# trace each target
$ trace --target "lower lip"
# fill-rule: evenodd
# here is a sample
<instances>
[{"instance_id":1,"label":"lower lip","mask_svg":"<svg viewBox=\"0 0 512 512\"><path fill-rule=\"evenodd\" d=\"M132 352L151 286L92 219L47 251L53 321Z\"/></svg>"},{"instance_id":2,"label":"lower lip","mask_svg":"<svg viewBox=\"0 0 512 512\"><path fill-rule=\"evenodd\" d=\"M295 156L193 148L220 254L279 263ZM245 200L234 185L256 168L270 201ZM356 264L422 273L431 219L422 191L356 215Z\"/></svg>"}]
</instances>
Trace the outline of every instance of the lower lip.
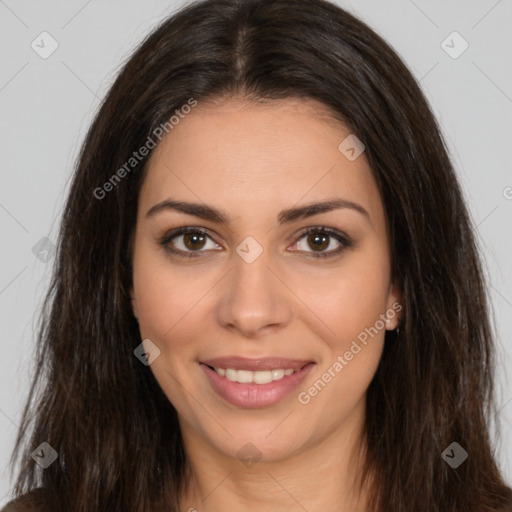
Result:
<instances>
[{"instance_id":1,"label":"lower lip","mask_svg":"<svg viewBox=\"0 0 512 512\"><path fill-rule=\"evenodd\" d=\"M207 376L213 389L226 401L236 406L248 408L260 408L269 406L279 402L297 388L314 366L313 362L308 364L300 370L295 372L289 376L285 376L281 379L265 384L243 383L233 382L223 377L206 365L201 363L200 365Z\"/></svg>"}]
</instances>

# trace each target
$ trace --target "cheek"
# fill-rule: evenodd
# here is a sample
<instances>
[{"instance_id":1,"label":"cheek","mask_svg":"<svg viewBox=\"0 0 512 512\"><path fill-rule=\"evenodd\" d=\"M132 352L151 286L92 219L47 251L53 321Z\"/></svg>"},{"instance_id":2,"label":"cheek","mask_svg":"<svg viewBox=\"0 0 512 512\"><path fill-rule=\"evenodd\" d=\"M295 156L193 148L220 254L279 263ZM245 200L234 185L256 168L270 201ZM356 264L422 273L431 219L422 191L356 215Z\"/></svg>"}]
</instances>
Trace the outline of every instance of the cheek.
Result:
<instances>
[{"instance_id":1,"label":"cheek","mask_svg":"<svg viewBox=\"0 0 512 512\"><path fill-rule=\"evenodd\" d=\"M165 262L165 258L156 257L154 253L142 249L134 256L134 285L136 293L140 334L142 339L150 339L160 348L160 355L151 365L152 373L171 403L179 410L193 410L193 404L188 403L188 394L182 392L180 382L187 382L197 349L189 340L195 336L199 339L194 320L201 311L201 306L198 302L204 293L202 287L193 286L194 279L175 269Z\"/></svg>"},{"instance_id":2,"label":"cheek","mask_svg":"<svg viewBox=\"0 0 512 512\"><path fill-rule=\"evenodd\" d=\"M365 391L377 368L382 352L386 329L384 316L386 312L389 287L389 267L385 252L369 251L369 257L354 258L351 263L331 277L323 288L317 288L315 293L309 295L308 304L318 317L319 333L323 333L324 349L319 370L320 375L329 370L331 372L325 378L331 382L332 390L336 389L344 396L351 396L355 401Z\"/></svg>"},{"instance_id":3,"label":"cheek","mask_svg":"<svg viewBox=\"0 0 512 512\"><path fill-rule=\"evenodd\" d=\"M162 257L156 257L155 252L143 247L135 252L133 268L134 274L133 278L136 295L139 327L143 337L155 340L163 351L162 343L169 336L175 326L186 314L195 296L194 289L180 273L172 268Z\"/></svg>"},{"instance_id":4,"label":"cheek","mask_svg":"<svg viewBox=\"0 0 512 512\"><path fill-rule=\"evenodd\" d=\"M347 280L339 283L336 291L322 298L332 306L324 315L323 319L333 332L323 336L323 347L320 363L315 373L299 391L297 399L308 413L304 419L304 427L313 429L319 434L334 430L362 404L366 393L378 367L383 349L386 330L386 322L379 317L385 313L385 287L380 285L379 280L373 283L378 285L362 291L355 281ZM318 417L324 417L320 430L316 422ZM325 416L325 410L330 413Z\"/></svg>"},{"instance_id":5,"label":"cheek","mask_svg":"<svg viewBox=\"0 0 512 512\"><path fill-rule=\"evenodd\" d=\"M376 250L372 252L368 251L368 255L359 257L354 254L350 262L338 271L319 281L315 280L315 287L310 286L307 303L315 313L320 322L329 328L323 331L328 333L329 344L341 350L351 340L356 338L377 323L377 327L384 335L385 325L380 317L386 310L390 283L389 278L389 265L385 252ZM301 296L306 296L307 291L304 287Z\"/></svg>"}]
</instances>

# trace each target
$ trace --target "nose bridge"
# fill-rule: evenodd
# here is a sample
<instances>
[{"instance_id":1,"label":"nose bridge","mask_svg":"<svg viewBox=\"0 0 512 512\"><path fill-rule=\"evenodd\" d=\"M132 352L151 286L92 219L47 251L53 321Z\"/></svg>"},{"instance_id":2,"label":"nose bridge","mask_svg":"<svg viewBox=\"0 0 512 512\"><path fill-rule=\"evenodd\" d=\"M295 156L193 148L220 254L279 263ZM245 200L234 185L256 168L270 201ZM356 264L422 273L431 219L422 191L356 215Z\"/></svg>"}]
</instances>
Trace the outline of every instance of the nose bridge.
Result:
<instances>
[{"instance_id":1,"label":"nose bridge","mask_svg":"<svg viewBox=\"0 0 512 512\"><path fill-rule=\"evenodd\" d=\"M268 251L263 251L253 259L246 259L240 253L242 249L242 244L238 249L237 255L233 257L233 263L234 267L231 278L231 290L236 294L239 301L248 298L258 299L264 299L266 294L271 299L274 286L272 280L273 276L268 267L270 264Z\"/></svg>"},{"instance_id":2,"label":"nose bridge","mask_svg":"<svg viewBox=\"0 0 512 512\"><path fill-rule=\"evenodd\" d=\"M255 240L246 240L237 247L237 251L233 255L233 268L224 285L222 297L219 304L217 318L224 327L235 327L247 336L254 336L262 329L270 325L276 325L284 323L289 319L290 314L288 302L283 293L283 286L268 267L272 267L270 252L263 249L261 245L256 246Z\"/></svg>"}]
</instances>

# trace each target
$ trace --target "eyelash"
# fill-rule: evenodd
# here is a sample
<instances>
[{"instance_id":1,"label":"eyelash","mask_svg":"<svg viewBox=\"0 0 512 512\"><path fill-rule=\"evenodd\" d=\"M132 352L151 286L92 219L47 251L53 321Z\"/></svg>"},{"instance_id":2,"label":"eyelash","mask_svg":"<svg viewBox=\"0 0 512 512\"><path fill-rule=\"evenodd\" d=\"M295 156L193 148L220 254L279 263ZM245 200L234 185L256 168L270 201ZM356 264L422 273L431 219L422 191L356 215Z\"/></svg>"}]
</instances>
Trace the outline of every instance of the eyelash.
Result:
<instances>
[{"instance_id":1,"label":"eyelash","mask_svg":"<svg viewBox=\"0 0 512 512\"><path fill-rule=\"evenodd\" d=\"M342 245L337 249L325 252L306 251L305 257L315 259L335 257L347 248L353 246L349 237L333 229L321 226L307 228L300 233L294 244L306 236L312 234L324 234L337 240ZM159 240L159 244L163 246L166 251L184 258L190 258L199 257L201 252L207 252L202 250L194 251L183 251L180 249L176 249L169 245L172 239L184 234L199 234L207 237L213 240L204 228L188 226L175 229L167 233Z\"/></svg>"}]
</instances>

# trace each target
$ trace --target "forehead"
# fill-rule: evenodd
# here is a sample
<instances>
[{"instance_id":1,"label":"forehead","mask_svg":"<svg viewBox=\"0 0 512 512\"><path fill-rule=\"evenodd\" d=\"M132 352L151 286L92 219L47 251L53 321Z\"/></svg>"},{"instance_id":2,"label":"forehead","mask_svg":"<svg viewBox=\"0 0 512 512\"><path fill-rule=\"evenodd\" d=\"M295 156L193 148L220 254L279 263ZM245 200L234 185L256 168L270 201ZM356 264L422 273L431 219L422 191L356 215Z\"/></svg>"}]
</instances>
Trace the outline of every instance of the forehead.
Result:
<instances>
[{"instance_id":1,"label":"forehead","mask_svg":"<svg viewBox=\"0 0 512 512\"><path fill-rule=\"evenodd\" d=\"M333 117L327 107L315 100L297 99L274 100L263 104L234 99L214 103L200 103L179 121L157 147L148 163L147 174L141 190L140 203L147 208L170 196L184 200L197 200L229 210L232 205L241 215L246 208L249 215L263 206L276 205L276 209L303 202L307 203L328 198L339 197L361 203L373 219L383 216L382 205L377 187L364 153L354 161L347 159L337 147L352 132Z\"/></svg>"}]
</instances>

